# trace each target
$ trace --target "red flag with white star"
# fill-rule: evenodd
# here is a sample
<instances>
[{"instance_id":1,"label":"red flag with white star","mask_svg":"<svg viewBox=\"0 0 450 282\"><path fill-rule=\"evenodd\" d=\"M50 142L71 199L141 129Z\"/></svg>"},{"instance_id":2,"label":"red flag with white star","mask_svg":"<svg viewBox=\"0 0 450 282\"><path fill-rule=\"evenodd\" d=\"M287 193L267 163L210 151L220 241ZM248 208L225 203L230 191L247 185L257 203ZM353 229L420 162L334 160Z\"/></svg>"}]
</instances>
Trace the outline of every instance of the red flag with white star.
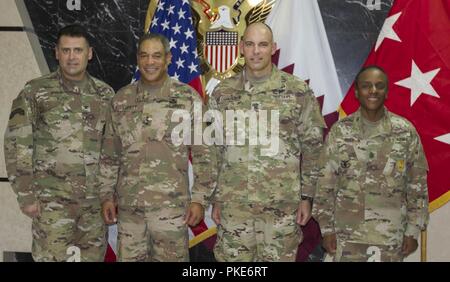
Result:
<instances>
[{"instance_id":1,"label":"red flag with white star","mask_svg":"<svg viewBox=\"0 0 450 282\"><path fill-rule=\"evenodd\" d=\"M450 164L450 22L450 0L396 0L393 5L384 23L376 44L369 55L364 65L378 65L386 71L389 79L389 91L386 105L389 110L406 118L414 124L420 136L429 165L428 180L430 211L435 210L450 200L450 174L448 168ZM349 90L341 105L344 114L349 114L357 110L359 104L354 95L353 85Z\"/></svg>"}]
</instances>

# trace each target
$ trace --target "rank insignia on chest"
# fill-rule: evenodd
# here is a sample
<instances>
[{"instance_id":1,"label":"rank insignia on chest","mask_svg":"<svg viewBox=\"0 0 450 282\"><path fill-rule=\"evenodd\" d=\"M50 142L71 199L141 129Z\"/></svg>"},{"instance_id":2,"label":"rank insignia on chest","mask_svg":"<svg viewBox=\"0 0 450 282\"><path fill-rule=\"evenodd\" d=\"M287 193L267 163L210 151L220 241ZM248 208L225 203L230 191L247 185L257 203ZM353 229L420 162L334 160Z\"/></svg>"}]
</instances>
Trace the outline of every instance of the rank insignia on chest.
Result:
<instances>
[{"instance_id":1,"label":"rank insignia on chest","mask_svg":"<svg viewBox=\"0 0 450 282\"><path fill-rule=\"evenodd\" d=\"M405 167L405 161L403 160L397 160L396 165L396 166L399 172L400 171L404 171Z\"/></svg>"},{"instance_id":2,"label":"rank insignia on chest","mask_svg":"<svg viewBox=\"0 0 450 282\"><path fill-rule=\"evenodd\" d=\"M342 160L340 164L341 168L342 168L346 169L350 167L350 161L348 160Z\"/></svg>"},{"instance_id":3,"label":"rank insignia on chest","mask_svg":"<svg viewBox=\"0 0 450 282\"><path fill-rule=\"evenodd\" d=\"M261 107L261 106L259 102L252 102L251 105L252 105L252 109L256 111L262 108Z\"/></svg>"}]
</instances>

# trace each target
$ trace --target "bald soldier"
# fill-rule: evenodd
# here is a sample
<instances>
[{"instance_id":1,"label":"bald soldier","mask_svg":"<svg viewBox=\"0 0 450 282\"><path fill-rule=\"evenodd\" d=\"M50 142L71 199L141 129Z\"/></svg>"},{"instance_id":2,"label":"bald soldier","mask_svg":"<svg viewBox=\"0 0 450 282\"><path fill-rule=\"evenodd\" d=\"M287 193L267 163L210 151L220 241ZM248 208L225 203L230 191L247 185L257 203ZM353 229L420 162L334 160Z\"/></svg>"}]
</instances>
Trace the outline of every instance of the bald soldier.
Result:
<instances>
[{"instance_id":1,"label":"bald soldier","mask_svg":"<svg viewBox=\"0 0 450 282\"><path fill-rule=\"evenodd\" d=\"M325 125L317 102L312 91L305 82L296 77L278 70L271 62L271 57L276 50L271 29L263 23L255 23L248 26L240 43L240 50L245 60L244 70L239 74L220 83L214 91L209 101L210 109L217 109L224 117L227 134L223 144L219 147L219 174L212 217L218 226L218 237L214 252L216 259L220 261L295 261L297 248L302 237L298 224L305 225L311 217L311 204L314 196L316 172L314 162L319 156ZM240 112L246 115L239 123ZM234 124L235 128L228 128L230 120ZM236 136L235 140L229 140L228 136ZM234 112L236 117L227 115Z\"/></svg>"},{"instance_id":2,"label":"bald soldier","mask_svg":"<svg viewBox=\"0 0 450 282\"><path fill-rule=\"evenodd\" d=\"M111 87L87 73L86 68L92 54L86 30L78 25L70 25L61 29L58 35L55 51L59 66L55 72L28 82L13 103L5 138L6 167L11 185L16 194L22 212L32 218L32 231L33 235L32 256L35 261L103 261L106 248L105 239L105 230L100 211L100 206L95 186L102 135L105 123L106 109L110 99L114 93Z\"/></svg>"},{"instance_id":3,"label":"bald soldier","mask_svg":"<svg viewBox=\"0 0 450 282\"><path fill-rule=\"evenodd\" d=\"M192 118L195 102L201 107L202 101L198 93L189 86L168 76L167 70L172 58L168 41L164 36L157 34L146 34L139 40L138 47L137 60L141 76L140 80L120 89L112 101L103 146L101 161L100 189L104 220L108 225L118 221L118 261L189 261L187 225L196 226L204 216L204 207L207 203L213 190L215 177L211 172L210 157L215 155L209 153L207 146L176 142L172 136L178 122L173 123L175 112L185 110ZM190 196L188 184L188 169L189 149L192 154L195 183ZM188 125L194 120L188 119ZM116 205L118 205L118 214L116 214Z\"/></svg>"},{"instance_id":4,"label":"bald soldier","mask_svg":"<svg viewBox=\"0 0 450 282\"><path fill-rule=\"evenodd\" d=\"M360 104L359 110L334 124L328 136L320 162L322 167L315 200L314 216L319 222L323 236L323 246L335 261L400 261L417 249L419 231L425 229L428 221L427 163L419 137L413 125L407 120L388 111L384 104L388 91L388 79L386 73L378 66L367 66L359 72L355 80L355 94Z\"/></svg>"}]
</instances>

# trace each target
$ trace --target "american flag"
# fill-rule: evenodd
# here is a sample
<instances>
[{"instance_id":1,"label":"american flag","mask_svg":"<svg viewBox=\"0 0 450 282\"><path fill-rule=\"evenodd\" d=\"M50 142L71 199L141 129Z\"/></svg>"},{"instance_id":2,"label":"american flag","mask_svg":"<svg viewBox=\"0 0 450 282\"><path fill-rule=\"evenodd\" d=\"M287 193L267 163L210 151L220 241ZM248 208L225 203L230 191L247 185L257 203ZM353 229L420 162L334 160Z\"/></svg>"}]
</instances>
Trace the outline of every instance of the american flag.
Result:
<instances>
[{"instance_id":1,"label":"american flag","mask_svg":"<svg viewBox=\"0 0 450 282\"><path fill-rule=\"evenodd\" d=\"M149 29L149 33L158 33L164 35L169 39L172 56L172 62L169 66L168 71L169 75L183 82L188 84L196 90L204 98L200 75L201 75L200 68L199 59L197 51L197 42L196 31L193 24L189 0L160 0L158 4ZM190 228L190 237L198 236L208 230L208 225L203 221L195 227ZM193 184L193 176L192 167L190 164L189 169L190 189ZM191 245L196 242L203 240L199 237L195 240L191 240Z\"/></svg>"},{"instance_id":2,"label":"american flag","mask_svg":"<svg viewBox=\"0 0 450 282\"><path fill-rule=\"evenodd\" d=\"M201 87L199 58L197 52L197 44L196 31L193 25L189 0L160 0L158 4L150 26L149 32L162 34L169 39L172 56L172 62L169 66L168 72L170 76L190 85L202 95L203 91Z\"/></svg>"}]
</instances>

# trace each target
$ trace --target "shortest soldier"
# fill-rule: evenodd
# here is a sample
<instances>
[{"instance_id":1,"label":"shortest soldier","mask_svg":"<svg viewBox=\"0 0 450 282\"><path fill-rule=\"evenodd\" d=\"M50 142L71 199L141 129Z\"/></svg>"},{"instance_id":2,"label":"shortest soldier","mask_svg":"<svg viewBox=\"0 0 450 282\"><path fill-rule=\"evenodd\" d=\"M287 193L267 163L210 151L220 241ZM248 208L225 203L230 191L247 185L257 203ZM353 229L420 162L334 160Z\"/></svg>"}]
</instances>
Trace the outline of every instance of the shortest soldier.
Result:
<instances>
[{"instance_id":1,"label":"shortest soldier","mask_svg":"<svg viewBox=\"0 0 450 282\"><path fill-rule=\"evenodd\" d=\"M214 177L208 173L210 157L207 146L199 145L179 144L171 138L176 125L172 123L174 112L184 111L193 116L194 103L202 103L200 96L191 87L168 76L167 69L172 57L168 40L160 34L145 34L138 43L137 60L142 79L119 90L110 107L100 164L100 190L104 220L108 225L118 221L118 261L189 261L187 225L196 226L204 216L204 207L212 191ZM192 154L195 184L192 190L192 199L189 193L188 176L189 150ZM116 218L116 205L118 205L118 213Z\"/></svg>"},{"instance_id":2,"label":"shortest soldier","mask_svg":"<svg viewBox=\"0 0 450 282\"><path fill-rule=\"evenodd\" d=\"M420 230L425 230L428 220L427 163L419 137L413 125L405 119L388 111L384 104L388 91L388 79L386 73L378 66L367 66L359 72L355 80L355 94L361 106L358 111L339 121L331 128L320 161L321 167L313 214L320 224L323 236L323 246L330 255L334 256L334 261L401 261L417 249L418 244L417 240Z\"/></svg>"}]
</instances>

